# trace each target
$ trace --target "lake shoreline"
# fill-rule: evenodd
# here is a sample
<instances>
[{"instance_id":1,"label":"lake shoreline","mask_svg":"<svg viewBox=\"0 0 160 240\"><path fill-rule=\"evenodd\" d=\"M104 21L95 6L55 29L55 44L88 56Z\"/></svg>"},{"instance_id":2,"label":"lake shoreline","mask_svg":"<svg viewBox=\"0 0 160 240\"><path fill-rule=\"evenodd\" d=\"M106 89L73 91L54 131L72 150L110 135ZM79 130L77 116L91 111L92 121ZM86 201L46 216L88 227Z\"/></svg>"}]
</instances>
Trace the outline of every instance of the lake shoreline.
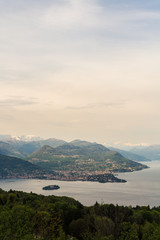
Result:
<instances>
[{"instance_id":1,"label":"lake shoreline","mask_svg":"<svg viewBox=\"0 0 160 240\"><path fill-rule=\"evenodd\" d=\"M83 205L88 206L94 205L96 201L99 203L110 203L127 206L131 205L134 206L138 205L141 206L145 206L149 205L153 207L160 205L160 191L159 193L160 185L160 161L153 161L148 164L149 168L144 171L139 171L124 173L118 173L118 177L127 180L126 184L114 183L104 183L80 181L68 181L52 180L30 179L8 179L0 180L0 188L1 188L7 191L11 189L16 190L27 192L31 192L39 194L46 195L65 196L72 197L77 200L81 202ZM56 191L45 191L41 188L47 185L59 185L61 188Z\"/></svg>"}]
</instances>

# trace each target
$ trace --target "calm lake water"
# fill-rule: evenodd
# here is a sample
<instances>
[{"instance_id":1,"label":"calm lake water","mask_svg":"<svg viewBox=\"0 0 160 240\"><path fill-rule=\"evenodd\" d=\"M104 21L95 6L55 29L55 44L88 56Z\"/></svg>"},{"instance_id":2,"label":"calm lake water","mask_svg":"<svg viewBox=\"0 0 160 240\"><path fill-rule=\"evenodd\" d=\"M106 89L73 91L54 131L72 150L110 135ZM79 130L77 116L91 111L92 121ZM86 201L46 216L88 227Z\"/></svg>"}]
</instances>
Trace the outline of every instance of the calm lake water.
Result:
<instances>
[{"instance_id":1,"label":"calm lake water","mask_svg":"<svg viewBox=\"0 0 160 240\"><path fill-rule=\"evenodd\" d=\"M20 190L26 192L32 192L40 194L47 195L65 196L72 197L79 201L83 204L87 206L93 205L96 201L100 203L110 203L129 206L130 205L134 206L139 205L150 205L151 207L156 206L160 206L160 161L154 161L145 163L151 168L142 171L138 171L130 173L122 173L118 174L118 177L127 180L127 183L107 183L85 182L76 181L78 182L72 182L49 180L11 180L0 180L0 188L7 190ZM60 190L56 190L48 191L42 190L42 187L53 184L60 185Z\"/></svg>"}]
</instances>

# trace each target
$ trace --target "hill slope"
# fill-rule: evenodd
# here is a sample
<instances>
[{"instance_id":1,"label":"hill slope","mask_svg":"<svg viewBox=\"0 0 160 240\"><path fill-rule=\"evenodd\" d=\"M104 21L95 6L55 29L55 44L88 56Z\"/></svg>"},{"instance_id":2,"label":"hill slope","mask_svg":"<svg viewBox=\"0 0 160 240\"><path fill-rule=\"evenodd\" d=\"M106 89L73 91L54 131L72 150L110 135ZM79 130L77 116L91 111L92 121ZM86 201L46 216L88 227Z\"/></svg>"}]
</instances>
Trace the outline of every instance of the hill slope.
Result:
<instances>
[{"instance_id":1,"label":"hill slope","mask_svg":"<svg viewBox=\"0 0 160 240\"><path fill-rule=\"evenodd\" d=\"M49 145L52 147L56 147L65 144L66 142L62 140L52 138L44 140L32 141L27 141L29 142L19 140L12 138L8 138L10 139L4 139L4 140L0 142L0 153L5 155L19 157L23 158L30 154L31 154L37 150L41 147L45 145Z\"/></svg>"},{"instance_id":2,"label":"hill slope","mask_svg":"<svg viewBox=\"0 0 160 240\"><path fill-rule=\"evenodd\" d=\"M160 145L152 145L150 146L136 147L131 149L130 151L132 152L148 158L152 160L160 160Z\"/></svg>"},{"instance_id":3,"label":"hill slope","mask_svg":"<svg viewBox=\"0 0 160 240\"><path fill-rule=\"evenodd\" d=\"M22 154L13 146L12 146L8 143L0 141L0 154L6 155L10 156L21 157L24 155Z\"/></svg>"},{"instance_id":4,"label":"hill slope","mask_svg":"<svg viewBox=\"0 0 160 240\"><path fill-rule=\"evenodd\" d=\"M119 152L121 155L128 159L135 161L141 161L139 162L144 161L151 161L151 160L143 156L139 155L135 153L133 153L129 151L122 150L120 149L111 147L110 150Z\"/></svg>"},{"instance_id":5,"label":"hill slope","mask_svg":"<svg viewBox=\"0 0 160 240\"><path fill-rule=\"evenodd\" d=\"M44 167L48 169L51 169L59 171L71 171L84 172L82 171L95 172L93 171L109 172L116 171L116 172L140 170L147 167L147 166L141 164L130 160L123 157L122 155L115 151L111 151L107 148L100 144L93 143L95 144L86 145L76 146L72 144L65 144L56 148L53 148L49 146L44 146L26 158L31 162Z\"/></svg>"},{"instance_id":6,"label":"hill slope","mask_svg":"<svg viewBox=\"0 0 160 240\"><path fill-rule=\"evenodd\" d=\"M32 178L43 177L43 176L46 172L46 171L35 165L27 161L23 160L19 158L7 156L0 154L0 178Z\"/></svg>"}]
</instances>

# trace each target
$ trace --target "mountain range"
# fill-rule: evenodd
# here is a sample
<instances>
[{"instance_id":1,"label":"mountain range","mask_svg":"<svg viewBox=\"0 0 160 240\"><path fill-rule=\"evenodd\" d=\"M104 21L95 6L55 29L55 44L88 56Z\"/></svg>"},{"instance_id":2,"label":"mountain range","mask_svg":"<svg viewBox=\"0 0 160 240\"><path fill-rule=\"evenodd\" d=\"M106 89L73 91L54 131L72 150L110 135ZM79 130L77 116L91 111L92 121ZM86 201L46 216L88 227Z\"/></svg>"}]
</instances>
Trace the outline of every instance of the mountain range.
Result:
<instances>
[{"instance_id":1,"label":"mountain range","mask_svg":"<svg viewBox=\"0 0 160 240\"><path fill-rule=\"evenodd\" d=\"M128 151L117 148L110 147L109 149L113 151L117 151L118 152L123 156L128 159L140 162L147 161L145 162L150 161L151 161L150 159L142 155L139 155L131 151ZM147 154L146 156L148 156Z\"/></svg>"},{"instance_id":2,"label":"mountain range","mask_svg":"<svg viewBox=\"0 0 160 240\"><path fill-rule=\"evenodd\" d=\"M24 158L30 154L31 154L40 148L45 145L48 145L52 147L57 147L69 142L67 142L59 139L51 138L45 140L38 137L32 135L22 136L1 135L0 136L0 153L3 154L17 157ZM151 156L151 159L156 159L154 158L153 153L146 152L145 154L145 149L144 149L143 153L141 148L133 148L132 150L126 151L121 149L110 147L109 148L109 149L121 153L121 155L128 159L135 161L149 161L150 159L147 155ZM95 142L93 143L85 141L79 140L75 140L68 143L75 145L76 146L85 146L93 144L95 144ZM150 148L151 152L155 150L152 151L152 146L150 146ZM158 155L157 158L155 158L158 159ZM160 145L159 148L160 150Z\"/></svg>"},{"instance_id":3,"label":"mountain range","mask_svg":"<svg viewBox=\"0 0 160 240\"><path fill-rule=\"evenodd\" d=\"M61 146L54 148L50 146L46 145L42 147L27 157L26 160L45 168L60 171L69 171L73 170L79 172L84 171L91 172L98 171L105 172L103 171L118 172L129 171L140 170L147 167L146 166L136 162L130 160L125 158L119 153L115 151L112 151L100 144L81 141L76 140L76 142L61 145Z\"/></svg>"},{"instance_id":4,"label":"mountain range","mask_svg":"<svg viewBox=\"0 0 160 240\"><path fill-rule=\"evenodd\" d=\"M4 139L0 141L0 154L3 154L11 156L19 157L23 158L32 153L40 148L45 145L48 145L52 147L56 147L62 145L66 143L65 141L52 138L44 140L28 141L23 141L16 138L7 138L9 139Z\"/></svg>"},{"instance_id":5,"label":"mountain range","mask_svg":"<svg viewBox=\"0 0 160 240\"><path fill-rule=\"evenodd\" d=\"M52 175L59 174L70 178L70 172L72 176L81 176L85 174L88 176L91 174L100 174L118 172L133 171L142 169L147 168L147 166L136 162L131 160L147 161L146 158L135 154L119 150L120 149L110 149L102 145L95 142L92 143L87 141L77 140L68 143L65 141L52 138L44 140L34 137L34 141L31 137L27 138L23 137L14 137L2 139L0 142L0 161L1 173L0 177L5 176L10 176L20 177L24 176L29 177L34 177L34 171L35 173L35 177L41 175L41 177L45 174L50 174L52 170ZM30 166L27 164L31 164Z\"/></svg>"},{"instance_id":6,"label":"mountain range","mask_svg":"<svg viewBox=\"0 0 160 240\"><path fill-rule=\"evenodd\" d=\"M160 145L149 145L151 146L147 146L135 147L130 150L130 152L132 152L141 156L148 158L152 160L160 160Z\"/></svg>"}]
</instances>

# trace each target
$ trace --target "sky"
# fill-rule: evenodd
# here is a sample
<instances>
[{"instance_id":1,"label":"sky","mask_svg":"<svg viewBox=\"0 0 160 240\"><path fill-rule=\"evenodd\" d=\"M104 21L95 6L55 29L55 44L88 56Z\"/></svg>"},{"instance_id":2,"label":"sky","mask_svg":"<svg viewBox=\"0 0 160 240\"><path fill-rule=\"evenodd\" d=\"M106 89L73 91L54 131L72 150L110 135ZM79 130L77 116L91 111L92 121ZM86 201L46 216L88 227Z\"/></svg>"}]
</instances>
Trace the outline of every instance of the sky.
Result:
<instances>
[{"instance_id":1,"label":"sky","mask_svg":"<svg viewBox=\"0 0 160 240\"><path fill-rule=\"evenodd\" d=\"M67 140L80 139L109 144L160 144L160 32L160 4L159 0L81 0L13 0L0 0L0 130L0 134L24 135L31 134L46 138L52 137Z\"/></svg>"}]
</instances>

